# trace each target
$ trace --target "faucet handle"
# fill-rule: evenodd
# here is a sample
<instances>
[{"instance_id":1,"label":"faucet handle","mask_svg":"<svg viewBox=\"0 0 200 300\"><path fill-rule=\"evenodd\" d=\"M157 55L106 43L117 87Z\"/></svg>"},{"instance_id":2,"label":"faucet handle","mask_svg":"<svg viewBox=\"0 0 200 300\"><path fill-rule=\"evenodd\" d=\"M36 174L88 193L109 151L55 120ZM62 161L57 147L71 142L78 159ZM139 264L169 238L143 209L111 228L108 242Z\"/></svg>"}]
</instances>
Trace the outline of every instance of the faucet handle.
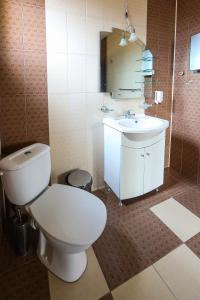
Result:
<instances>
[{"instance_id":1,"label":"faucet handle","mask_svg":"<svg viewBox=\"0 0 200 300\"><path fill-rule=\"evenodd\" d=\"M134 114L133 110L130 109L124 112L124 117L126 118L130 118L135 116L135 112Z\"/></svg>"},{"instance_id":2,"label":"faucet handle","mask_svg":"<svg viewBox=\"0 0 200 300\"><path fill-rule=\"evenodd\" d=\"M145 102L139 106L144 109L145 110L146 110L151 107L153 106L153 104L149 104Z\"/></svg>"},{"instance_id":3,"label":"faucet handle","mask_svg":"<svg viewBox=\"0 0 200 300\"><path fill-rule=\"evenodd\" d=\"M114 111L114 109L110 109L105 105L101 105L103 106L99 109L104 113L108 113Z\"/></svg>"}]
</instances>

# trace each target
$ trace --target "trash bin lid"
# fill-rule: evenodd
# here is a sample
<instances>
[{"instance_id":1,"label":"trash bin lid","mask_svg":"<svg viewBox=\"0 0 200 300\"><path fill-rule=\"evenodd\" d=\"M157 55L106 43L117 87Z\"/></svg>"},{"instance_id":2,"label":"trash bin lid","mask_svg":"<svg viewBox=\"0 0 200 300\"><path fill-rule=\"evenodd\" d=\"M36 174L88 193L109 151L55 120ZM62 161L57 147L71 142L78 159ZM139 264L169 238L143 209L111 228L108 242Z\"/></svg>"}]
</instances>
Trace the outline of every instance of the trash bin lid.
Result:
<instances>
[{"instance_id":1,"label":"trash bin lid","mask_svg":"<svg viewBox=\"0 0 200 300\"><path fill-rule=\"evenodd\" d=\"M77 171L72 171L72 172L68 177L68 183L73 186L76 187L84 187L86 186L91 182L92 178L90 174L86 171L82 170L75 170Z\"/></svg>"}]
</instances>

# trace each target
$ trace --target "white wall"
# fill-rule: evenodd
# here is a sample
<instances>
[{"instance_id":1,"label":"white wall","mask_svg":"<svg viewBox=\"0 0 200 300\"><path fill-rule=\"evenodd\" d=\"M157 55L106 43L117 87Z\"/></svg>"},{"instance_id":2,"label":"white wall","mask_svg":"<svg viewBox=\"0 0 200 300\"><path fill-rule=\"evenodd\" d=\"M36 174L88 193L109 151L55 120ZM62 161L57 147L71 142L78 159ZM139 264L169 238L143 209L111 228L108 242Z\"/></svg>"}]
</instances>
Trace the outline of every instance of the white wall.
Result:
<instances>
[{"instance_id":1,"label":"white wall","mask_svg":"<svg viewBox=\"0 0 200 300\"><path fill-rule=\"evenodd\" d=\"M49 103L49 113L50 141L52 160L52 178L53 182L57 181L59 175L72 168L82 168L88 170L93 175L94 181L94 188L103 186L103 135L102 118L104 117L99 108L104 104L115 109L115 114L121 114L125 110L131 108L136 112L141 112L139 105L142 100L128 100L118 101L111 99L108 94L99 93L99 89L100 83L99 78L100 58L99 53L100 31L111 31L112 27L124 29L124 1L120 0L46 0L46 15L47 49L48 85ZM139 38L145 43L146 37L147 0L129 0L129 10Z\"/></svg>"}]
</instances>

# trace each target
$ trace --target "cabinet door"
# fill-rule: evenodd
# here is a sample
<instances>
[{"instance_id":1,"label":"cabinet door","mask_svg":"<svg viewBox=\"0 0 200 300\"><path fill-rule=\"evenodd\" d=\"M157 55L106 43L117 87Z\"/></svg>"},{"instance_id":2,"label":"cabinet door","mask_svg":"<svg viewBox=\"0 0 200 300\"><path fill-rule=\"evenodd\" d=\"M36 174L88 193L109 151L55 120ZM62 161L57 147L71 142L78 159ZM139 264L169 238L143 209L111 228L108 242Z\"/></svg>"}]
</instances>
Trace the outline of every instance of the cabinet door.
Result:
<instances>
[{"instance_id":1,"label":"cabinet door","mask_svg":"<svg viewBox=\"0 0 200 300\"><path fill-rule=\"evenodd\" d=\"M121 149L121 162L120 183L120 198L121 200L130 198L138 196L143 194L143 190L144 170L144 148L138 149L131 148L122 146Z\"/></svg>"},{"instance_id":2,"label":"cabinet door","mask_svg":"<svg viewBox=\"0 0 200 300\"><path fill-rule=\"evenodd\" d=\"M164 159L165 143L165 139L162 139L162 140L155 144L149 147L145 147L145 157L144 178L144 193L150 192L158 187L163 184L164 170Z\"/></svg>"}]
</instances>

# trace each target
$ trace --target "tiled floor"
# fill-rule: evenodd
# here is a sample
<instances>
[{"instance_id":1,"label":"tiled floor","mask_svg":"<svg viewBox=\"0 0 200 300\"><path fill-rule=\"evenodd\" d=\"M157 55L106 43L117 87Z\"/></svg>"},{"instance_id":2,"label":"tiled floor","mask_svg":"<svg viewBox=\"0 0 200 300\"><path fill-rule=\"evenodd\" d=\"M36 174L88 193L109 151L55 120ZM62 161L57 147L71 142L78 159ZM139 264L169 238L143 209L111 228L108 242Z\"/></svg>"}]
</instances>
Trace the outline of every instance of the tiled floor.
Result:
<instances>
[{"instance_id":1,"label":"tiled floor","mask_svg":"<svg viewBox=\"0 0 200 300\"><path fill-rule=\"evenodd\" d=\"M157 272L156 271L153 266L151 266L146 269L129 280L114 290L113 290L112 294L115 300L127 300L131 299L138 300L147 300L151 299L158 300L162 299L163 300L174 300L174 297Z\"/></svg>"},{"instance_id":2,"label":"tiled floor","mask_svg":"<svg viewBox=\"0 0 200 300\"><path fill-rule=\"evenodd\" d=\"M176 299L187 300L200 299L200 260L187 246L183 244L163 258L154 264L155 269L160 275L163 280L176 297Z\"/></svg>"},{"instance_id":3,"label":"tiled floor","mask_svg":"<svg viewBox=\"0 0 200 300\"><path fill-rule=\"evenodd\" d=\"M105 202L108 213L108 220L106 228L103 234L93 247L88 250L88 266L81 279L74 283L64 283L49 272L49 283L51 300L62 300L66 299L75 300L121 300L169 300L173 299L184 300L200 300L200 196L200 187L184 180L171 171L167 170L164 184L158 193L153 192L143 197L127 201L120 207L113 193L107 193L104 189L94 193ZM0 247L0 250L5 258L2 266L0 263L0 290L4 290L5 299L49 299L48 290L47 272L43 267L34 257L28 258L7 257L7 250ZM26 287L21 283L20 278L28 282L30 278L27 270L34 279L32 287L36 289L36 273L42 273L37 276L42 292L33 293L30 286L23 296L22 290ZM9 287L8 281L12 281L17 275L20 288L21 292L21 298L12 297L17 290ZM4 280L3 276L7 267L7 272ZM20 263L28 267L19 267ZM26 274L24 278L23 271ZM31 293L30 297L26 296Z\"/></svg>"},{"instance_id":4,"label":"tiled floor","mask_svg":"<svg viewBox=\"0 0 200 300\"><path fill-rule=\"evenodd\" d=\"M35 251L30 251L29 255L24 257L16 256L9 243L7 239L1 235L0 246L0 299L3 300L50 300L49 295L48 278L46 269L38 260L35 255Z\"/></svg>"},{"instance_id":5,"label":"tiled floor","mask_svg":"<svg viewBox=\"0 0 200 300\"><path fill-rule=\"evenodd\" d=\"M182 205L174 199L172 198L171 198L155 206L151 207L151 211L168 227L184 242L185 242L195 235L200 232L200 218L199 218L189 210Z\"/></svg>"},{"instance_id":6,"label":"tiled floor","mask_svg":"<svg viewBox=\"0 0 200 300\"><path fill-rule=\"evenodd\" d=\"M49 272L49 281L51 300L62 300L71 299L69 300L77 299L86 300L90 299L93 300L98 299L103 296L110 292L105 279L92 248L89 248L87 252L88 262L87 267L83 276L77 282L73 283L65 283Z\"/></svg>"}]
</instances>

